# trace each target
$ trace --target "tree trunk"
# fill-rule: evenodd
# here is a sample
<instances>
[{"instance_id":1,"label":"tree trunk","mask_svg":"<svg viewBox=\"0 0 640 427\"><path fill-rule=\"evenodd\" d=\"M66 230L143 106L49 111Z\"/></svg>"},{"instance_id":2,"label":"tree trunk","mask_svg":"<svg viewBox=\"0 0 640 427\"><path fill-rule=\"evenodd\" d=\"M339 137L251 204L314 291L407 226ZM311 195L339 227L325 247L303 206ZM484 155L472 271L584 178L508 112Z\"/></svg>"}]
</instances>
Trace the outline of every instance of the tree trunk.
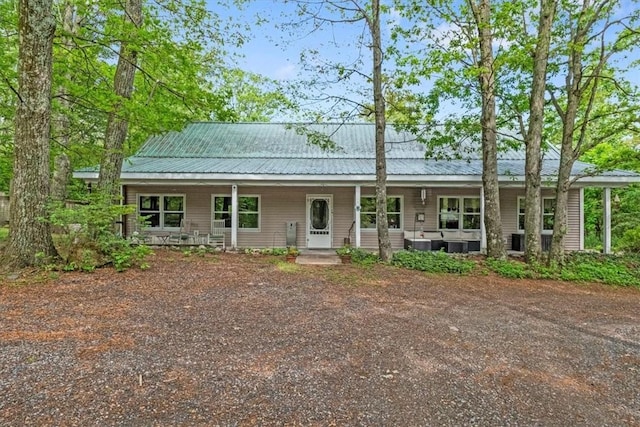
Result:
<instances>
[{"instance_id":1,"label":"tree trunk","mask_svg":"<svg viewBox=\"0 0 640 427\"><path fill-rule=\"evenodd\" d=\"M42 220L48 218L47 206L49 195L49 168L52 70L52 45L55 28L51 0L21 0L19 4L19 33L20 37L18 70L19 88L19 96L15 119L14 175L11 187L10 206L10 234L8 252L18 266L30 266L48 262L48 258L56 256L48 222Z\"/></svg>"},{"instance_id":2,"label":"tree trunk","mask_svg":"<svg viewBox=\"0 0 640 427\"><path fill-rule=\"evenodd\" d=\"M128 131L128 118L123 110L123 100L130 99L133 91L138 52L130 48L128 41L122 40L116 72L114 79L114 91L119 100L114 106L108 117L103 156L101 162L98 183L98 191L113 196L115 200L119 194L119 182L124 155L124 144ZM127 0L125 10L126 19L131 26L130 37L133 37L134 29L141 25L142 17L142 5L141 0Z\"/></svg>"},{"instance_id":3,"label":"tree trunk","mask_svg":"<svg viewBox=\"0 0 640 427\"><path fill-rule=\"evenodd\" d=\"M64 202L67 196L67 185L71 176L71 164L67 152L69 148L70 121L67 115L71 107L67 97L65 86L58 87L59 100L62 110L58 112L54 127L54 132L57 140L62 152L57 155L54 160L54 169L51 182L51 198L53 201ZM62 41L66 49L71 50L74 46L72 41L68 34L76 34L78 25L74 6L69 2L65 2L63 18L62 22L64 34ZM65 81L70 81L73 77L66 75Z\"/></svg>"},{"instance_id":4,"label":"tree trunk","mask_svg":"<svg viewBox=\"0 0 640 427\"><path fill-rule=\"evenodd\" d=\"M541 169L542 155L541 150L547 70L552 24L554 20L557 0L542 0L540 7L540 17L538 27L538 34L536 46L534 53L534 63L532 85L530 100L530 113L527 134L525 140L526 150L525 175L525 258L528 263L537 262L541 259L541 244L540 240L541 220Z\"/></svg>"},{"instance_id":5,"label":"tree trunk","mask_svg":"<svg viewBox=\"0 0 640 427\"><path fill-rule=\"evenodd\" d=\"M386 121L385 114L385 104L382 87L382 47L380 31L380 0L372 0L372 19L369 23L370 30L372 35L373 77L373 88L375 112L375 122L376 132L375 136L376 154L376 203L377 229L380 258L384 261L389 261L392 256L392 249L389 236L387 212L387 197L386 184L387 174L386 167L385 134Z\"/></svg>"},{"instance_id":6,"label":"tree trunk","mask_svg":"<svg viewBox=\"0 0 640 427\"><path fill-rule=\"evenodd\" d=\"M493 46L491 23L491 12L489 0L481 0L478 5L472 0L470 2L478 31L480 48L480 71L479 81L481 89L482 105L481 121L482 129L483 175L483 186L485 197L484 218L487 240L487 256L491 258L500 259L506 258L506 254L502 229L498 175L497 147L496 112Z\"/></svg>"},{"instance_id":7,"label":"tree trunk","mask_svg":"<svg viewBox=\"0 0 640 427\"><path fill-rule=\"evenodd\" d=\"M575 123L580 102L581 94L580 82L582 78L582 65L578 55L574 52L571 56L566 88L567 96L567 103L566 110L561 114L562 126L562 138L560 154L560 161L557 179L556 194L556 203L553 230L553 235L548 260L549 264L556 264L560 265L564 263L564 253L565 237L567 230L567 210L571 171L575 160L574 142ZM582 41L576 38L575 42L579 46Z\"/></svg>"}]
</instances>

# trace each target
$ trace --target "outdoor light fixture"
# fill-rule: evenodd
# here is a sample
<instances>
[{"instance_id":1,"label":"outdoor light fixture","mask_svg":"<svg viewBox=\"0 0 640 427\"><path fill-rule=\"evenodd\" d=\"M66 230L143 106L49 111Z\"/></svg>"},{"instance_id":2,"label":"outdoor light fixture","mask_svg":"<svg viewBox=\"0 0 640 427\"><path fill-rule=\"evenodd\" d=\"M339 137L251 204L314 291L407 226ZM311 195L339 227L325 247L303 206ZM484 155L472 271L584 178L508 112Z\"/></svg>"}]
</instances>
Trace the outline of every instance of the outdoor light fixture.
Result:
<instances>
[{"instance_id":1,"label":"outdoor light fixture","mask_svg":"<svg viewBox=\"0 0 640 427\"><path fill-rule=\"evenodd\" d=\"M427 196L427 192L426 188L422 188L420 192L421 202L422 200L422 205L425 205Z\"/></svg>"}]
</instances>

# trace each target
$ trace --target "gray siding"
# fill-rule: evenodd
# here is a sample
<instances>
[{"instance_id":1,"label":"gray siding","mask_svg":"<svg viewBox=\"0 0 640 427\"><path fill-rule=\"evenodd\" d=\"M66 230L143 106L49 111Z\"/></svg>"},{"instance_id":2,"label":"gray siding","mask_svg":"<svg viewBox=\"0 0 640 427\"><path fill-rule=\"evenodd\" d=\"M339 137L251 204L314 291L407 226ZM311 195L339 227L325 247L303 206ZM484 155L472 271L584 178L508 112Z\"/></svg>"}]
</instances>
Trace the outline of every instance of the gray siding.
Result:
<instances>
[{"instance_id":1,"label":"gray siding","mask_svg":"<svg viewBox=\"0 0 640 427\"><path fill-rule=\"evenodd\" d=\"M349 236L355 244L354 230L348 235L354 219L354 187L285 187L238 186L238 195L260 195L260 230L238 230L238 246L243 248L284 247L286 243L286 223L290 221L297 222L297 246L306 248L306 196L310 194L327 194L333 196L333 211L332 246L337 247L342 246L344 239ZM479 197L480 188L427 188L425 204L421 199L421 188L389 187L387 191L389 196L402 196L403 210L402 223L398 229L390 229L390 237L394 249L402 248L404 232L438 230L437 206L439 197L452 196L466 196ZM210 233L211 209L211 195L231 195L231 186L136 186L126 187L126 202L135 206L138 194L184 194L186 198L185 215L191 226L202 234ZM501 208L504 238L507 247L511 248L511 234L517 232L517 198L524 195L524 189L501 189ZM579 250L580 235L579 189L571 190L569 197L569 219L567 241L567 250ZM374 249L378 246L376 230L361 230L361 247ZM374 196L374 187L361 187L362 196ZM128 235L135 229L134 219L130 216L127 223ZM422 223L415 222L416 213L423 213L426 220ZM542 196L552 196L553 192L545 189ZM227 234L227 244L230 244L230 230Z\"/></svg>"}]
</instances>

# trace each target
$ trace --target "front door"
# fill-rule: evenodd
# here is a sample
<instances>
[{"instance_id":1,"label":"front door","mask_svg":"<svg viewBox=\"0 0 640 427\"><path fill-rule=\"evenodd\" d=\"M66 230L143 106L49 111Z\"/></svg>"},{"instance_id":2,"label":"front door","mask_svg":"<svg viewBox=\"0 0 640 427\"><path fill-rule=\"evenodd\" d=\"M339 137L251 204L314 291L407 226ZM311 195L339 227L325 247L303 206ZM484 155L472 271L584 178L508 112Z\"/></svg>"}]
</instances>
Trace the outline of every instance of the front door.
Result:
<instances>
[{"instance_id":1,"label":"front door","mask_svg":"<svg viewBox=\"0 0 640 427\"><path fill-rule=\"evenodd\" d=\"M332 195L307 195L307 228L306 235L308 248L332 248Z\"/></svg>"}]
</instances>

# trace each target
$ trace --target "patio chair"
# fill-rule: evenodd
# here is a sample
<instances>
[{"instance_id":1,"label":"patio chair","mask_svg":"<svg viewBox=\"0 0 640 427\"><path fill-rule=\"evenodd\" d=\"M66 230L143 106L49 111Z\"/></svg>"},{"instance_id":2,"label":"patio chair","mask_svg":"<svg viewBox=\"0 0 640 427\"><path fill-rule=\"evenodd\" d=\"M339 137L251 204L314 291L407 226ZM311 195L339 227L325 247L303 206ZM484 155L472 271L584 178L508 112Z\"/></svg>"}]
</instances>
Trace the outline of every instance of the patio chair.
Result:
<instances>
[{"instance_id":1,"label":"patio chair","mask_svg":"<svg viewBox=\"0 0 640 427\"><path fill-rule=\"evenodd\" d=\"M225 219L221 220L212 220L211 225L211 232L207 236L207 244L216 247L220 246L224 252L226 250L225 233Z\"/></svg>"},{"instance_id":2,"label":"patio chair","mask_svg":"<svg viewBox=\"0 0 640 427\"><path fill-rule=\"evenodd\" d=\"M187 244L191 238L190 232L190 228L191 222L189 221L185 221L183 218L180 222L180 228L178 233L171 233L168 239L169 243L174 244Z\"/></svg>"}]
</instances>

